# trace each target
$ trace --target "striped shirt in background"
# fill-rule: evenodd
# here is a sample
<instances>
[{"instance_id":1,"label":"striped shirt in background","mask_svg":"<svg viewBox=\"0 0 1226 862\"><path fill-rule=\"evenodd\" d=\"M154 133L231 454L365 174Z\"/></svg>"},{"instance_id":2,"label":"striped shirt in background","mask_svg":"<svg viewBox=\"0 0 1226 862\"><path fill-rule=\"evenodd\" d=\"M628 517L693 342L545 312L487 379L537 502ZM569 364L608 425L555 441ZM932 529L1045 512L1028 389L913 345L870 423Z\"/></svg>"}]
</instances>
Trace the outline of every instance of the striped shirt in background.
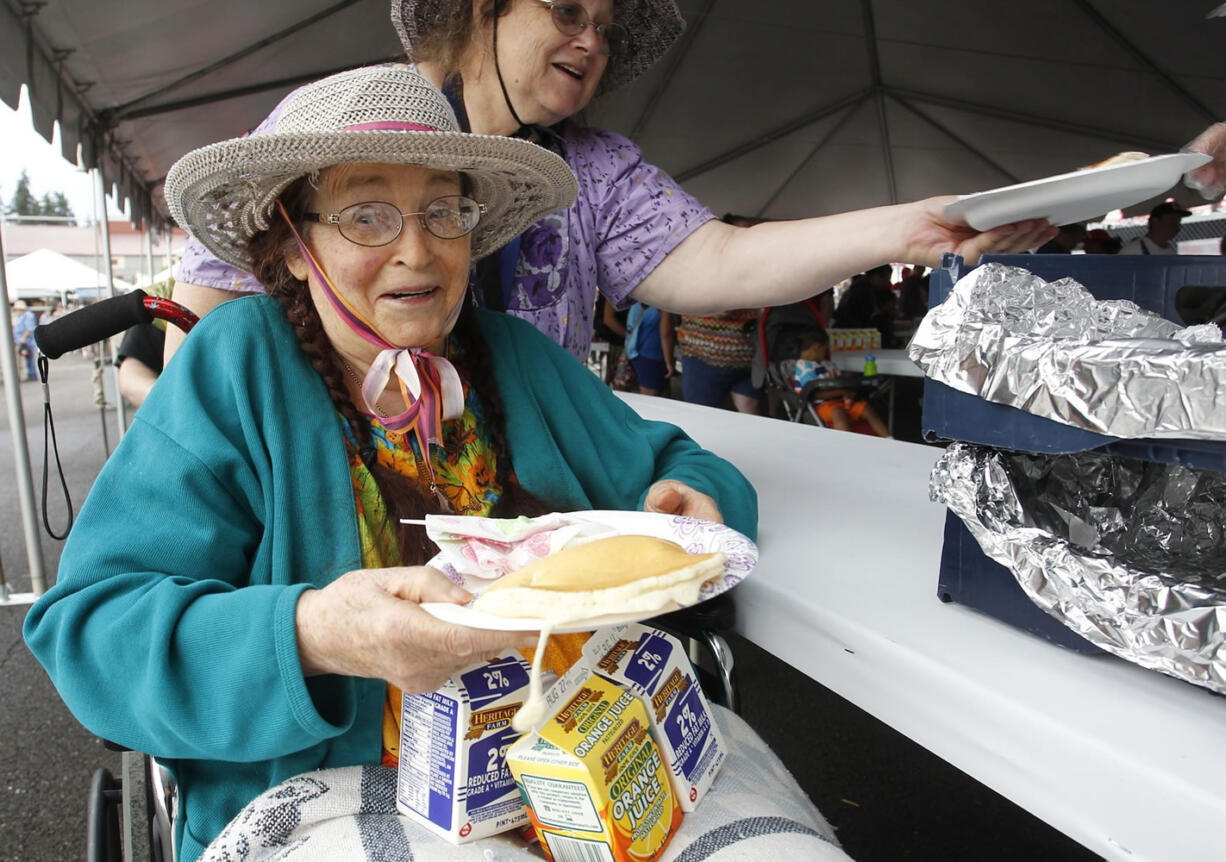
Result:
<instances>
[{"instance_id":1,"label":"striped shirt in background","mask_svg":"<svg viewBox=\"0 0 1226 862\"><path fill-rule=\"evenodd\" d=\"M710 317L683 316L677 330L678 348L680 355L692 358L712 367L727 368L741 368L750 366L755 350L756 323L759 315L757 308L731 311Z\"/></svg>"}]
</instances>

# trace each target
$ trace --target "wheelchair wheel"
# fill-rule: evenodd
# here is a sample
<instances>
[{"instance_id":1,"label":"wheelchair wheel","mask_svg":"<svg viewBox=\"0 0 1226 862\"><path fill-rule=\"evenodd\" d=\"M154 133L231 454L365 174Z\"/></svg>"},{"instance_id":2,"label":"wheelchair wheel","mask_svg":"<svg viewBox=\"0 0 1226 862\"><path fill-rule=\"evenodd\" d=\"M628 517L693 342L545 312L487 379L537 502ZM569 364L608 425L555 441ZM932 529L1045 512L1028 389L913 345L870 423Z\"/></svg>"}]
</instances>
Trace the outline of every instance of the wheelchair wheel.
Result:
<instances>
[{"instance_id":1,"label":"wheelchair wheel","mask_svg":"<svg viewBox=\"0 0 1226 862\"><path fill-rule=\"evenodd\" d=\"M99 768L93 775L87 809L88 830L86 852L86 862L122 862L123 858L120 839L121 829L120 809L123 795L122 785L107 768Z\"/></svg>"},{"instance_id":2,"label":"wheelchair wheel","mask_svg":"<svg viewBox=\"0 0 1226 862\"><path fill-rule=\"evenodd\" d=\"M122 772L118 778L107 769L101 768L94 773L87 809L87 837L86 862L173 862L173 787L161 773L161 768L152 758L130 750L122 750Z\"/></svg>"}]
</instances>

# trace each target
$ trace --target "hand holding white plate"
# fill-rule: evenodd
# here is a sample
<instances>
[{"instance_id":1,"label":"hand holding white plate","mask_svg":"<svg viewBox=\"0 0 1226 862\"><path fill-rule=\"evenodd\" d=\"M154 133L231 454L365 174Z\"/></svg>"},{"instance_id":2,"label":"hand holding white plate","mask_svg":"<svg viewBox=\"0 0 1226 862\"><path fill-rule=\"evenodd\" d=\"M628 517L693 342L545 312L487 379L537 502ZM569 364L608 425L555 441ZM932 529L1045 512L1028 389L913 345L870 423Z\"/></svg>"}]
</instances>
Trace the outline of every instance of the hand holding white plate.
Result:
<instances>
[{"instance_id":1,"label":"hand holding white plate","mask_svg":"<svg viewBox=\"0 0 1226 862\"><path fill-rule=\"evenodd\" d=\"M615 534L649 536L675 542L691 554L722 552L726 558L722 575L703 585L698 601L714 597L740 582L756 564L758 553L754 542L727 526L697 519L657 513L614 511L568 512L566 517L590 522L611 529ZM504 617L481 613L468 605L463 606L443 603L423 603L422 608L437 617L456 624L485 629L534 631L551 623L546 617ZM604 625L637 621L671 611L674 606L652 610L623 613L611 608L612 613L577 621L568 621L552 629L558 633L591 631ZM494 582L474 571L459 571L453 563L442 560L440 555L427 563L439 568L456 583L476 595Z\"/></svg>"},{"instance_id":2,"label":"hand holding white plate","mask_svg":"<svg viewBox=\"0 0 1226 862\"><path fill-rule=\"evenodd\" d=\"M949 222L966 224L981 231L1024 220L1047 219L1052 225L1064 225L1084 221L1139 202L1168 190L1179 181L1183 174L1210 161L1211 157L1201 153L1175 153L1094 169L1077 171L964 196L946 207L944 215Z\"/></svg>"}]
</instances>

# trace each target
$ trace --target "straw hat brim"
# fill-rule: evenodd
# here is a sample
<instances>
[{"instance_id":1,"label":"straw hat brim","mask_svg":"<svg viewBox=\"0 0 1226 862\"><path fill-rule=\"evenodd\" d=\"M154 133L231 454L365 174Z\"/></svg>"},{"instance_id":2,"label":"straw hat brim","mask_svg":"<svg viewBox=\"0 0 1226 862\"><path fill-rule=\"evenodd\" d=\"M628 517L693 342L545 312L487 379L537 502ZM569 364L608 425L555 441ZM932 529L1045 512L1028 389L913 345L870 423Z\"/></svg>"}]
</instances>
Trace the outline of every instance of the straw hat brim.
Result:
<instances>
[{"instance_id":1,"label":"straw hat brim","mask_svg":"<svg viewBox=\"0 0 1226 862\"><path fill-rule=\"evenodd\" d=\"M407 164L465 173L471 181L470 195L487 208L472 236L472 253L474 260L494 251L547 214L570 205L577 195L577 181L566 163L556 154L523 140L499 136L474 135L455 132L355 131L322 133L310 132L259 134L205 146L186 155L172 167L165 182L165 196L172 216L219 259L245 270L251 269L246 244L253 235L267 228L277 198L294 180L331 166L348 163Z\"/></svg>"}]
</instances>

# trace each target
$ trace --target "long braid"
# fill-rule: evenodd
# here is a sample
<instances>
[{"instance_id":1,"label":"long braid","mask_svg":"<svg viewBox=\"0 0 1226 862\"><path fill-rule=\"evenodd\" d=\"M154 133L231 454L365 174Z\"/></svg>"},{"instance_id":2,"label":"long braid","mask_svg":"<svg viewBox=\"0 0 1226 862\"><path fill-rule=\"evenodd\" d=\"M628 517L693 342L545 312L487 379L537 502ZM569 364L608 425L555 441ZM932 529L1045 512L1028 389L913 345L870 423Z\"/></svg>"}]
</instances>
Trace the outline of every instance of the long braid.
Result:
<instances>
[{"instance_id":1,"label":"long braid","mask_svg":"<svg viewBox=\"0 0 1226 862\"><path fill-rule=\"evenodd\" d=\"M506 425L503 404L493 371L492 353L480 327L475 308L469 303L460 315L456 328L465 346L465 357L469 370L470 386L475 388L483 406L489 443L495 457L496 467L495 482L503 491L492 515L503 517L510 517L522 515L537 516L555 509L522 487L514 475L512 458L506 434Z\"/></svg>"}]
</instances>

